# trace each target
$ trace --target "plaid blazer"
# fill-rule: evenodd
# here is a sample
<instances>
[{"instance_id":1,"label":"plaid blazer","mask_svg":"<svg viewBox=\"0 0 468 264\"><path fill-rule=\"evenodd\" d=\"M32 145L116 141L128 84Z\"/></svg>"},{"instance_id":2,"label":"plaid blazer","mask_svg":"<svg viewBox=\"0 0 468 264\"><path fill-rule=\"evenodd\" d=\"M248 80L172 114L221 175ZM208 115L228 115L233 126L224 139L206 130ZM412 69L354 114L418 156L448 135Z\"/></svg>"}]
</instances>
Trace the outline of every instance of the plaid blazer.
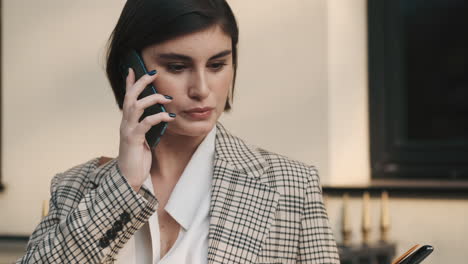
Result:
<instances>
[{"instance_id":1,"label":"plaid blazer","mask_svg":"<svg viewBox=\"0 0 468 264\"><path fill-rule=\"evenodd\" d=\"M215 143L215 155L210 208L208 263L215 264L240 263L244 264L255 263L339 263L336 245L322 200L322 195L317 172L315 168L268 151L248 145L240 139L232 135L218 121ZM100 167L98 157L54 176L51 183L51 199L49 205L49 214L43 218L30 237L25 255L16 263L113 263L119 251L129 239L149 218L158 209L158 201L145 187L136 192L131 188L119 170L115 158Z\"/></svg>"}]
</instances>

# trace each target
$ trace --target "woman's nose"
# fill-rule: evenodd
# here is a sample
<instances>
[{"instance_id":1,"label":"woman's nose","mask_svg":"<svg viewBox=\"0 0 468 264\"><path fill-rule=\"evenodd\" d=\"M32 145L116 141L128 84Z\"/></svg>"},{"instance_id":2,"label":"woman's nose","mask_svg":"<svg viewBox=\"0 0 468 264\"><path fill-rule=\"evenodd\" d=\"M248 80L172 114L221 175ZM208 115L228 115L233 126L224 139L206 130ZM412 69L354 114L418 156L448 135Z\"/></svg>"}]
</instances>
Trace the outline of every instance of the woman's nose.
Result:
<instances>
[{"instance_id":1,"label":"woman's nose","mask_svg":"<svg viewBox=\"0 0 468 264\"><path fill-rule=\"evenodd\" d=\"M210 91L207 80L206 73L202 70L198 71L194 71L191 78L189 90L189 97L194 98L192 99L200 100L205 98L209 95Z\"/></svg>"}]
</instances>

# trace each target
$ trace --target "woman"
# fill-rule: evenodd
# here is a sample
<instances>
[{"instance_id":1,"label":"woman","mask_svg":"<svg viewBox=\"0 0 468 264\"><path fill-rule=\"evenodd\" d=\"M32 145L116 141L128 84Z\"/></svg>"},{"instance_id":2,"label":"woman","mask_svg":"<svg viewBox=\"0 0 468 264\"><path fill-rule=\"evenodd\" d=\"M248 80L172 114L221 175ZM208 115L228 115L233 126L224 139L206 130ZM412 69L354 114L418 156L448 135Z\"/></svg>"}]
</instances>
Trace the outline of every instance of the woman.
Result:
<instances>
[{"instance_id":1,"label":"woman","mask_svg":"<svg viewBox=\"0 0 468 264\"><path fill-rule=\"evenodd\" d=\"M322 200L318 176L314 168L271 152L251 146L228 132L218 121L222 113L230 110L236 73L238 30L234 15L225 0L128 0L110 39L107 64L107 72L117 103L122 112L118 158L108 160L96 158L57 175L52 179L49 215L44 218L31 236L25 256L17 263L278 263L339 263L337 252ZM122 55L132 49L139 51L149 73L137 80L133 70L129 68L127 77L122 76L119 66ZM168 121L167 130L156 148L150 149L144 135L152 126ZM144 109L157 103L163 104L168 111L140 119ZM151 83L157 87L159 94L137 99L142 90Z\"/></svg>"}]
</instances>

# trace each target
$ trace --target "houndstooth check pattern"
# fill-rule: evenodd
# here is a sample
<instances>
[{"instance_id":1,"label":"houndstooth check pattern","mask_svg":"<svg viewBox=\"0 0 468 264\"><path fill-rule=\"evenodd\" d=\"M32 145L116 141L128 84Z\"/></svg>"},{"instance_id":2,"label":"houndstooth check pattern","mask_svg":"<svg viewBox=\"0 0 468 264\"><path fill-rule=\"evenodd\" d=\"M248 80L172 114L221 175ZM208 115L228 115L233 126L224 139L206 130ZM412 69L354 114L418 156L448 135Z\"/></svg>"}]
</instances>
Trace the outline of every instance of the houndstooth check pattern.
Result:
<instances>
[{"instance_id":1,"label":"houndstooth check pattern","mask_svg":"<svg viewBox=\"0 0 468 264\"><path fill-rule=\"evenodd\" d=\"M221 124L217 123L214 166L210 210L209 244L207 262L211 264L243 263L298 263L335 264L339 262L336 246L323 203L318 174L315 168L274 153L249 145L240 139L230 134ZM56 175L52 180L49 213L38 225L31 236L24 256L16 263L113 263L118 252L138 229L145 224L158 207L158 200L144 187L137 193L129 185L119 170L115 158L100 167L98 157Z\"/></svg>"}]
</instances>

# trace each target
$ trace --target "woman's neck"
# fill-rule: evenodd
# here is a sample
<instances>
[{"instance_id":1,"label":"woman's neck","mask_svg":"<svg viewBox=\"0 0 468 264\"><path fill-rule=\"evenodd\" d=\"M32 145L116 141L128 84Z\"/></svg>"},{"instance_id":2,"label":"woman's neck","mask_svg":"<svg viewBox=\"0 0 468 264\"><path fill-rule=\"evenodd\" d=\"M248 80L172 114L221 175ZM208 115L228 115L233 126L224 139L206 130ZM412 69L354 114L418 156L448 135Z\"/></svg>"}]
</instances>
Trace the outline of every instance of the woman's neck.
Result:
<instances>
[{"instance_id":1,"label":"woman's neck","mask_svg":"<svg viewBox=\"0 0 468 264\"><path fill-rule=\"evenodd\" d=\"M166 133L153 151L153 157L151 170L150 172L152 177L168 180L175 177L178 179L181 175L186 166L190 160L193 154L206 136L193 137L189 136L177 135Z\"/></svg>"}]
</instances>

